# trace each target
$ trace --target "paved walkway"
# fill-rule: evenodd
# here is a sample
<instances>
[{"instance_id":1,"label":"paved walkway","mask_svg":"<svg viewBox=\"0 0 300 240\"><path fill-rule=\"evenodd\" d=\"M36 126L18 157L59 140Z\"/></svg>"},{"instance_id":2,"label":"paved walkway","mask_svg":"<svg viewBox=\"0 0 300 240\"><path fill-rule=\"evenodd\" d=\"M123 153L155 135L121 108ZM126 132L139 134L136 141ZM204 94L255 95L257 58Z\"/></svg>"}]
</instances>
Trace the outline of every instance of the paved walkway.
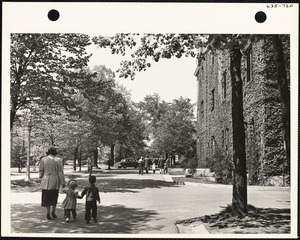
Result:
<instances>
[{"instance_id":1,"label":"paved walkway","mask_svg":"<svg viewBox=\"0 0 300 240\"><path fill-rule=\"evenodd\" d=\"M224 207L231 203L232 193L232 187L224 185L208 184L175 185L169 175L155 174L151 173L142 175L138 175L138 170L132 169L111 170L99 169L95 174L97 177L97 184L100 188L101 203L98 207L99 222L95 224L86 225L84 221L84 200L78 200L77 212L79 213L77 222L65 223L63 217L63 210L58 205L58 220L50 221L45 220L45 209L40 206L40 202L41 194L39 189L32 189L29 191L12 191L11 196L11 232L16 233L50 233L65 234L65 233L88 234L120 234L143 234L138 237L150 234L160 234L159 237L167 236L170 234L178 234L178 230L174 223L178 220L182 220L217 213ZM290 208L289 197L290 193L289 189L277 189L269 188L266 195L266 188L252 188L250 187L248 191L248 199L249 203L257 207ZM88 173L73 173L69 167L66 167L65 172L67 177L76 177L79 184L79 192L88 183ZM59 194L59 204L63 201L65 195ZM36 176L32 173L32 177Z\"/></svg>"}]
</instances>

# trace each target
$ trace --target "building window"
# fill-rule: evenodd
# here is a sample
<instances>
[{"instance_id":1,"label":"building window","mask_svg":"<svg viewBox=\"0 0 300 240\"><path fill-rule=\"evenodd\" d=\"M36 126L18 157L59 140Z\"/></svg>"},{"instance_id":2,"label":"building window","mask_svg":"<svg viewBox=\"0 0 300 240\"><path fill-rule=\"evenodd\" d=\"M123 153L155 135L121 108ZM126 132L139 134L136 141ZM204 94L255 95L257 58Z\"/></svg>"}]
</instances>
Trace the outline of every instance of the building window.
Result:
<instances>
[{"instance_id":1,"label":"building window","mask_svg":"<svg viewBox=\"0 0 300 240\"><path fill-rule=\"evenodd\" d=\"M254 127L254 118L252 118L249 122L249 133L254 134L255 130Z\"/></svg>"},{"instance_id":2,"label":"building window","mask_svg":"<svg viewBox=\"0 0 300 240\"><path fill-rule=\"evenodd\" d=\"M223 96L225 100L226 97L226 86L227 88L226 81L226 72L223 72L223 78L222 82L223 90Z\"/></svg>"},{"instance_id":3,"label":"building window","mask_svg":"<svg viewBox=\"0 0 300 240\"><path fill-rule=\"evenodd\" d=\"M201 118L204 117L204 104L203 99L200 104L200 116Z\"/></svg>"},{"instance_id":4,"label":"building window","mask_svg":"<svg viewBox=\"0 0 300 240\"><path fill-rule=\"evenodd\" d=\"M252 49L248 49L250 50L248 51L246 57L246 61L247 67L246 65L247 71L247 82L251 81L253 76L252 75L253 68L252 53Z\"/></svg>"},{"instance_id":5,"label":"building window","mask_svg":"<svg viewBox=\"0 0 300 240\"><path fill-rule=\"evenodd\" d=\"M215 107L215 89L213 89L211 93L211 111L213 111Z\"/></svg>"}]
</instances>

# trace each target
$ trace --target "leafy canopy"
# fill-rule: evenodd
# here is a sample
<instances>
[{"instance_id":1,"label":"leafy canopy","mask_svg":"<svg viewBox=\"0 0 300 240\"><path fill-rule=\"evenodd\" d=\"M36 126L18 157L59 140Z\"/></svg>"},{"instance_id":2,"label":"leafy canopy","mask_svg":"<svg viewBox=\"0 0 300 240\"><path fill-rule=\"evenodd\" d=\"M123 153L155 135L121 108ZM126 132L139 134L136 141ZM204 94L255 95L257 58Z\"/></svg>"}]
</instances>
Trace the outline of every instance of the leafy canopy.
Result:
<instances>
[{"instance_id":1,"label":"leafy canopy","mask_svg":"<svg viewBox=\"0 0 300 240\"><path fill-rule=\"evenodd\" d=\"M138 34L118 34L108 37L99 36L92 38L93 43L102 48L110 48L112 54L120 54L124 55L131 51L130 60L125 60L121 62L121 67L119 70L119 76L125 78L129 77L133 80L137 71L147 70L145 69L151 66L149 59L157 62L162 58L168 58L175 57L179 58L183 56L190 57L196 57L197 53L196 52L198 47L202 45L207 39L207 35L195 34L145 34L141 36Z\"/></svg>"},{"instance_id":2,"label":"leafy canopy","mask_svg":"<svg viewBox=\"0 0 300 240\"><path fill-rule=\"evenodd\" d=\"M89 36L82 34L11 34L11 66L10 64L11 75L10 79L11 83L11 124L13 123L17 111L28 107L32 103L51 106L58 105L64 107L71 112L77 109L71 96L76 93L76 89L81 89L86 86L84 82L92 76L89 72L85 71L90 57L86 52L85 47L91 44Z\"/></svg>"}]
</instances>

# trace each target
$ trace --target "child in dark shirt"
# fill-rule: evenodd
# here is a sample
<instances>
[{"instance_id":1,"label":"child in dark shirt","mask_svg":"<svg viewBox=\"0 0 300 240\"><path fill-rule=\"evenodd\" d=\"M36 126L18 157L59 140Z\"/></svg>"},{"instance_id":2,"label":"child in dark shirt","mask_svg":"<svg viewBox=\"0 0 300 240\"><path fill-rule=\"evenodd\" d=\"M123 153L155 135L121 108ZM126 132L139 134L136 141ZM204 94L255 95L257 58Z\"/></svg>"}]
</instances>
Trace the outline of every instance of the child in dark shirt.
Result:
<instances>
[{"instance_id":1,"label":"child in dark shirt","mask_svg":"<svg viewBox=\"0 0 300 240\"><path fill-rule=\"evenodd\" d=\"M94 220L94 222L97 222L97 200L100 205L100 200L99 189L95 186L96 178L95 176L91 175L89 178L90 186L84 188L83 192L81 193L81 197L79 198L83 198L84 195L86 195L85 212L85 219L87 224L90 223L91 217L91 211L92 213L92 217Z\"/></svg>"}]
</instances>

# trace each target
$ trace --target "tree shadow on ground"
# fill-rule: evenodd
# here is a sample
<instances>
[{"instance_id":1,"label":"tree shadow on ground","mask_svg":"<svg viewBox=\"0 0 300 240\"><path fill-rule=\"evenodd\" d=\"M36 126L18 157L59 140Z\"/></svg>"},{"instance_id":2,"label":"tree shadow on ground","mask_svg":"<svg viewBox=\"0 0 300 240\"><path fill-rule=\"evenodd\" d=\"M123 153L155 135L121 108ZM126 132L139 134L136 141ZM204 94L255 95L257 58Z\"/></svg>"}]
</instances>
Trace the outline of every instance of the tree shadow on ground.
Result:
<instances>
[{"instance_id":1,"label":"tree shadow on ground","mask_svg":"<svg viewBox=\"0 0 300 240\"><path fill-rule=\"evenodd\" d=\"M41 191L40 187L41 181L41 179L37 178L32 178L29 182L22 179L20 180L11 180L11 192L20 192L18 193L27 192L36 192Z\"/></svg>"},{"instance_id":2,"label":"tree shadow on ground","mask_svg":"<svg viewBox=\"0 0 300 240\"><path fill-rule=\"evenodd\" d=\"M63 209L58 207L57 212L58 218L54 220L46 220L45 208L42 207L38 204L11 204L11 232L16 233L98 233L131 234L142 233L147 230L151 230L153 231L161 229L164 226L149 226L148 222L153 219L158 218L158 212L141 209L128 208L123 205L118 205L104 206L98 205L98 222L96 223L86 224L84 219L85 211L85 207L83 203L77 203L77 220L66 223L63 217Z\"/></svg>"},{"instance_id":3,"label":"tree shadow on ground","mask_svg":"<svg viewBox=\"0 0 300 240\"><path fill-rule=\"evenodd\" d=\"M177 187L179 186L172 182L166 182L161 180L145 179L137 179L119 178L113 179L115 178L98 178L97 176L96 186L99 188L100 192L117 192L122 193L129 192L133 193L137 192L142 189L149 188ZM23 180L17 180L11 181L11 192L15 192L19 193L26 192L36 192L41 191L40 186L40 179L32 179L31 183ZM83 177L85 176L78 174L80 175L73 175L66 179L72 178L77 180L78 187L76 188L81 192L85 186L89 186L88 177Z\"/></svg>"},{"instance_id":4,"label":"tree shadow on ground","mask_svg":"<svg viewBox=\"0 0 300 240\"><path fill-rule=\"evenodd\" d=\"M122 174L138 174L139 170L137 169L131 168L133 169L113 169L104 171L100 174L119 174L117 175ZM94 172L97 173L97 171Z\"/></svg>"},{"instance_id":5,"label":"tree shadow on ground","mask_svg":"<svg viewBox=\"0 0 300 240\"><path fill-rule=\"evenodd\" d=\"M101 183L100 184L100 191L105 192L120 192L118 193L130 192L135 193L133 192L138 192L138 190L149 188L153 188L174 187L178 187L178 185L176 185L172 182L166 182L158 180L146 179L139 179L141 180L133 179L103 179Z\"/></svg>"},{"instance_id":6,"label":"tree shadow on ground","mask_svg":"<svg viewBox=\"0 0 300 240\"><path fill-rule=\"evenodd\" d=\"M224 209L219 213L212 215L206 215L202 217L196 218L180 221L178 223L188 224L196 222L200 222L204 223L209 230L210 233L215 233L250 234L279 234L290 233L291 229L290 222L290 209L264 208L256 208L248 204L248 212L242 216L231 216L231 206L223 207Z\"/></svg>"}]
</instances>

